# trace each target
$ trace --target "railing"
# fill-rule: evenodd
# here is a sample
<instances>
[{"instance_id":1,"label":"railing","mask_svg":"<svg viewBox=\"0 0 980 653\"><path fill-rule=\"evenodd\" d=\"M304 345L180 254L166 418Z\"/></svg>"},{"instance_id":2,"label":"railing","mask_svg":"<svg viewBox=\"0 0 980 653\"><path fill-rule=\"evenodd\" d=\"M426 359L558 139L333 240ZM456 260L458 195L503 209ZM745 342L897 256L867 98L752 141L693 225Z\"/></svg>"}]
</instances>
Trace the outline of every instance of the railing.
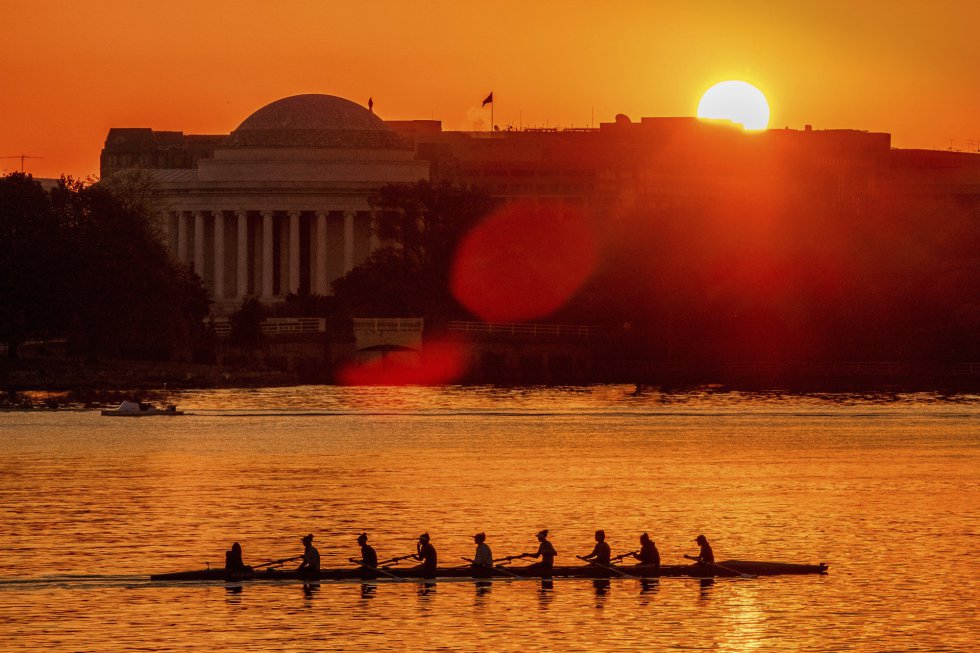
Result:
<instances>
[{"instance_id":1,"label":"railing","mask_svg":"<svg viewBox=\"0 0 980 653\"><path fill-rule=\"evenodd\" d=\"M353 318L353 327L355 332L410 332L421 333L424 325L424 318Z\"/></svg>"},{"instance_id":2,"label":"railing","mask_svg":"<svg viewBox=\"0 0 980 653\"><path fill-rule=\"evenodd\" d=\"M326 318L267 318L262 320L260 326L261 334L269 336L288 335L302 333L326 333ZM216 318L213 323L215 334L224 338L230 334L231 325L229 318Z\"/></svg>"},{"instance_id":3,"label":"railing","mask_svg":"<svg viewBox=\"0 0 980 653\"><path fill-rule=\"evenodd\" d=\"M492 335L527 336L576 337L595 337L607 331L605 327L582 325L566 325L548 324L514 323L473 322L465 321L451 321L446 324L449 331Z\"/></svg>"}]
</instances>

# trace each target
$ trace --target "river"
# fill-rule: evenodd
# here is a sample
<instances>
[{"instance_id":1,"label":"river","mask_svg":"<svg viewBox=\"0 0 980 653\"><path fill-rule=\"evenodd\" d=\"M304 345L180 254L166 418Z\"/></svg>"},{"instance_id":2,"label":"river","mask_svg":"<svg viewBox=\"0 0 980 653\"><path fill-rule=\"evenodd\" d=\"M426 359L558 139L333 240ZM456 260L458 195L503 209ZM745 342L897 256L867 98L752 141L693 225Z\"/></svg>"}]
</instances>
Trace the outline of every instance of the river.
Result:
<instances>
[{"instance_id":1,"label":"river","mask_svg":"<svg viewBox=\"0 0 980 653\"><path fill-rule=\"evenodd\" d=\"M173 397L188 416L113 420L85 410L0 413L0 649L62 651L180 650L296 651L467 650L510 651L760 650L827 651L976 651L980 584L980 397L931 395L808 395L701 392L632 394L632 385L575 388L405 387L313 387L185 392ZM223 551L239 540L249 563L301 554L300 536L313 532L325 566L344 566L357 551L356 536L366 530L382 558L410 553L420 532L430 533L443 565L473 554L472 534L484 530L496 557L533 550L539 529L549 528L562 565L591 550L593 530L603 528L615 554L635 549L640 532L649 532L667 565L697 552L694 536L706 533L718 558L831 564L828 575L699 580L666 578L647 586L626 578L597 585L588 580L530 581L407 583L153 583L147 574L223 565Z\"/></svg>"}]
</instances>

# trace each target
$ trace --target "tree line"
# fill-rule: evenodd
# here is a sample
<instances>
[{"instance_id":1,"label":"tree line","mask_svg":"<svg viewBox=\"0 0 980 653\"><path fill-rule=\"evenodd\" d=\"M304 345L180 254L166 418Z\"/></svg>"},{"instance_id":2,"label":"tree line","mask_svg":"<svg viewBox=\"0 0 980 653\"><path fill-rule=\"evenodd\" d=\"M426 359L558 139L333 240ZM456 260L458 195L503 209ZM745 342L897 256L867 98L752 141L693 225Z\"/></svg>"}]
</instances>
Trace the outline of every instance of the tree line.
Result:
<instances>
[{"instance_id":1,"label":"tree line","mask_svg":"<svg viewBox=\"0 0 980 653\"><path fill-rule=\"evenodd\" d=\"M211 303L200 279L184 266L175 263L154 230L148 209L142 204L113 191L108 184L85 185L67 178L48 193L29 175L14 172L0 179L0 342L6 343L9 357L16 358L20 345L30 340L65 338L70 353L87 357L115 357L152 360L193 359L207 349L208 337L205 321Z\"/></svg>"}]
</instances>

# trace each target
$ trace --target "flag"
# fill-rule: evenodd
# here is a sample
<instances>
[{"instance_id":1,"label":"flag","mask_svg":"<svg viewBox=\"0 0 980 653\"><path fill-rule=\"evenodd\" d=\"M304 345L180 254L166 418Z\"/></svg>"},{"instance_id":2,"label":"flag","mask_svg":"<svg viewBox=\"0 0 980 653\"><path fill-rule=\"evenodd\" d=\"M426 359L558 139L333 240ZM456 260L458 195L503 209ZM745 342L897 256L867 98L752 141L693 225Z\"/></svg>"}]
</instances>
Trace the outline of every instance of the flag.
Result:
<instances>
[{"instance_id":1,"label":"flag","mask_svg":"<svg viewBox=\"0 0 980 653\"><path fill-rule=\"evenodd\" d=\"M373 97L369 97L368 104L369 111L373 112L373 108L374 104L373 101Z\"/></svg>"},{"instance_id":2,"label":"flag","mask_svg":"<svg viewBox=\"0 0 980 653\"><path fill-rule=\"evenodd\" d=\"M486 106L486 104L492 104L493 102L493 92L491 92L483 101L481 107Z\"/></svg>"}]
</instances>

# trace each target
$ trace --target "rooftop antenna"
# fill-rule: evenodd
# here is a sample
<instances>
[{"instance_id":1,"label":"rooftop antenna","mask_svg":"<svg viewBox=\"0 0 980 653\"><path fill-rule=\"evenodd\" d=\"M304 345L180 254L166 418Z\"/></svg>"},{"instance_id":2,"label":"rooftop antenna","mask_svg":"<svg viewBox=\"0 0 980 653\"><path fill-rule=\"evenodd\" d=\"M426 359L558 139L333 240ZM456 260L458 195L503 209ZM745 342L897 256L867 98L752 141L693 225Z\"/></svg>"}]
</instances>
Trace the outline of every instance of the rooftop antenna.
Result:
<instances>
[{"instance_id":1,"label":"rooftop antenna","mask_svg":"<svg viewBox=\"0 0 980 653\"><path fill-rule=\"evenodd\" d=\"M24 160L29 158L34 159L40 159L45 157L28 155L24 154L18 155L4 156L0 157L0 158L7 159L14 159L19 158L21 162L21 173L25 172L24 171Z\"/></svg>"}]
</instances>

